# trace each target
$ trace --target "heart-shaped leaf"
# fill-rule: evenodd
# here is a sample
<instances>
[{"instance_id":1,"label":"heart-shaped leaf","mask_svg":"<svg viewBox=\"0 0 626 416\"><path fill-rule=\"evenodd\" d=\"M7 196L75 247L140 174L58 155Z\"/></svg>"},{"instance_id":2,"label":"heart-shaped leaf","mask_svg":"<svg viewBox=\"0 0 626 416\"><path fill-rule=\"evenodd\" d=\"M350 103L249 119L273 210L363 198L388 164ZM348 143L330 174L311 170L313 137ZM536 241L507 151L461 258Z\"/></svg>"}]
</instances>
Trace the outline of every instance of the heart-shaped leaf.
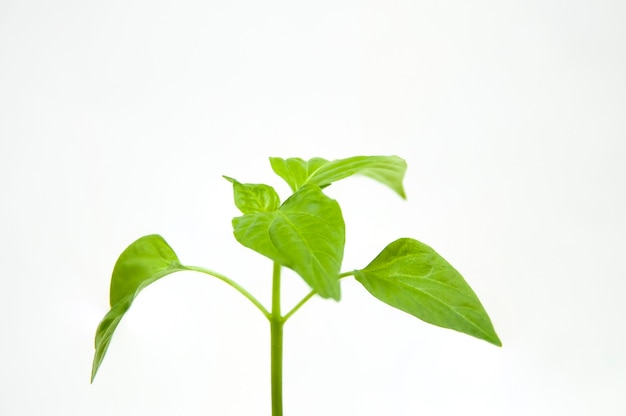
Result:
<instances>
[{"instance_id":1,"label":"heart-shaped leaf","mask_svg":"<svg viewBox=\"0 0 626 416\"><path fill-rule=\"evenodd\" d=\"M430 247L413 239L403 238L390 243L365 269L355 271L355 278L374 296L385 303L415 316L427 322L441 327L453 329L500 346L500 341L487 314L476 295L460 274L445 260Z\"/></svg>"},{"instance_id":2,"label":"heart-shaped leaf","mask_svg":"<svg viewBox=\"0 0 626 416\"><path fill-rule=\"evenodd\" d=\"M364 175L374 179L389 187L402 197L406 198L402 182L407 166L405 160L397 156L358 156L330 161L320 158L313 158L308 161L298 158L283 159L274 157L269 159L274 172L286 181L294 192L304 185L311 184L316 185L322 188L334 182L356 174Z\"/></svg>"},{"instance_id":3,"label":"heart-shaped leaf","mask_svg":"<svg viewBox=\"0 0 626 416\"><path fill-rule=\"evenodd\" d=\"M134 299L142 289L160 278L177 271L185 270L172 249L162 237L157 235L148 235L137 240L124 250L116 262L112 276L110 291L110 302L111 308L100 323L96 331L95 344L95 353L93 363L91 380L93 381L105 355L114 332L117 326L126 312L130 307Z\"/></svg>"},{"instance_id":4,"label":"heart-shaped leaf","mask_svg":"<svg viewBox=\"0 0 626 416\"><path fill-rule=\"evenodd\" d=\"M233 219L234 237L243 245L297 272L320 296L340 300L340 291L338 277L341 265L345 240L345 227L340 208L337 202L323 194L318 186L305 186L285 201L278 210L271 212L260 212L248 214Z\"/></svg>"}]
</instances>

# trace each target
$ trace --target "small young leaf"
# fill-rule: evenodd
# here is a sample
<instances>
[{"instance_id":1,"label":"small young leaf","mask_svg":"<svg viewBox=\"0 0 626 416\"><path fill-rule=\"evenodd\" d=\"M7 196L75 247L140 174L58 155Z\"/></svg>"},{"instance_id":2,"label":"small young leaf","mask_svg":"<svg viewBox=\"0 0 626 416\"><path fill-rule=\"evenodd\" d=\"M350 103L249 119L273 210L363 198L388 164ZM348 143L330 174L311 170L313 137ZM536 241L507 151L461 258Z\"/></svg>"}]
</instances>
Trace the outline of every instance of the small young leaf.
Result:
<instances>
[{"instance_id":1,"label":"small young leaf","mask_svg":"<svg viewBox=\"0 0 626 416\"><path fill-rule=\"evenodd\" d=\"M365 269L355 271L355 277L371 294L389 305L413 315L427 322L441 327L453 329L500 346L501 342L498 337L486 312L475 294L459 273L430 247L413 239L403 238L390 243Z\"/></svg>"},{"instance_id":2,"label":"small young leaf","mask_svg":"<svg viewBox=\"0 0 626 416\"><path fill-rule=\"evenodd\" d=\"M180 263L175 253L163 238L157 235L148 235L137 240L124 250L116 262L112 276L110 291L110 301L111 309L105 316L97 328L95 340L95 353L93 363L91 381L94 379L107 350L113 334L117 326L139 292L145 287L157 280L171 273L186 269Z\"/></svg>"},{"instance_id":3,"label":"small young leaf","mask_svg":"<svg viewBox=\"0 0 626 416\"><path fill-rule=\"evenodd\" d=\"M240 211L245 214L260 212L274 211L280 206L280 200L278 195L272 187L264 184L243 184L232 178L225 176L223 177L233 184L234 198L235 204Z\"/></svg>"},{"instance_id":4,"label":"small young leaf","mask_svg":"<svg viewBox=\"0 0 626 416\"><path fill-rule=\"evenodd\" d=\"M329 162L322 158L315 158L305 161L300 158L291 158L285 159L274 157L270 157L270 163L273 171L287 182L293 192L295 192L305 184L310 175L321 167Z\"/></svg>"},{"instance_id":5,"label":"small young leaf","mask_svg":"<svg viewBox=\"0 0 626 416\"><path fill-rule=\"evenodd\" d=\"M283 159L273 157L269 159L274 172L286 181L294 192L306 184L313 184L323 188L338 180L357 174L368 176L391 188L403 198L406 198L402 182L407 166L405 161L397 156L358 156L330 161L320 158L312 158L308 162L298 158Z\"/></svg>"},{"instance_id":6,"label":"small young leaf","mask_svg":"<svg viewBox=\"0 0 626 416\"><path fill-rule=\"evenodd\" d=\"M337 202L323 194L318 186L305 186L285 201L278 210L271 212L258 212L244 215L233 219L234 237L243 245L295 271L322 297L340 300L340 290L338 276L342 262L345 239L345 227L340 208Z\"/></svg>"}]
</instances>

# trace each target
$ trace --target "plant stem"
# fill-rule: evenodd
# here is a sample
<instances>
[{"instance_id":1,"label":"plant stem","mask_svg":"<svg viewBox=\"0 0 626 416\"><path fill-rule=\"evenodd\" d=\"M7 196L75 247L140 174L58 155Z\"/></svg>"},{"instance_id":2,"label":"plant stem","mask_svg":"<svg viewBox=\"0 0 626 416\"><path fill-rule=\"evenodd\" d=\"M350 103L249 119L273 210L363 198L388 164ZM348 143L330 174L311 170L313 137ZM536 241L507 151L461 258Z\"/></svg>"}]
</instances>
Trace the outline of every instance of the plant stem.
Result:
<instances>
[{"instance_id":1,"label":"plant stem","mask_svg":"<svg viewBox=\"0 0 626 416\"><path fill-rule=\"evenodd\" d=\"M310 292L294 307L283 317L281 314L281 268L280 263L274 262L273 267L272 292L272 300L271 313L268 317L270 322L271 340L271 388L272 416L283 416L282 389L283 340L283 331L285 322L303 305L316 294L315 290ZM342 273L337 277L341 278L354 275L354 271Z\"/></svg>"},{"instance_id":2,"label":"plant stem","mask_svg":"<svg viewBox=\"0 0 626 416\"><path fill-rule=\"evenodd\" d=\"M281 290L281 265L274 261L273 272L272 297L272 309L270 318L271 340L271 387L272 409L272 416L283 416L282 391L282 369L283 347L283 332L284 320L281 314L281 303L280 298Z\"/></svg>"}]
</instances>

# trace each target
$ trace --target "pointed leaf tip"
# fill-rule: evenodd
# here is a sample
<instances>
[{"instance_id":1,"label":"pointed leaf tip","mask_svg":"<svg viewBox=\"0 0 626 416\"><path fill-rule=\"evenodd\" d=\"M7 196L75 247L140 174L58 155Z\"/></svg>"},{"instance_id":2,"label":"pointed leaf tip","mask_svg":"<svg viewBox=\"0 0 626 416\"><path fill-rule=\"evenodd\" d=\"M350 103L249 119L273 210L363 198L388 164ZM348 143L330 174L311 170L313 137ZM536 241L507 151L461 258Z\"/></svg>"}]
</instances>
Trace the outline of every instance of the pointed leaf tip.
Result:
<instances>
[{"instance_id":1,"label":"pointed leaf tip","mask_svg":"<svg viewBox=\"0 0 626 416\"><path fill-rule=\"evenodd\" d=\"M490 319L476 295L460 274L444 259L430 247L413 239L403 238L391 243L365 268L355 272L356 279L375 297L391 306L404 311L424 321L438 326L455 330L486 341L498 346L502 344L494 329Z\"/></svg>"},{"instance_id":2,"label":"pointed leaf tip","mask_svg":"<svg viewBox=\"0 0 626 416\"><path fill-rule=\"evenodd\" d=\"M127 247L122 253L116 262L111 280L110 299L111 308L99 324L96 332L95 343L95 351L92 368L91 382L93 382L111 341L114 332L124 315L130 307L134 299L144 287L171 273L186 269L180 263L175 253L163 238L158 235L149 235L140 238Z\"/></svg>"}]
</instances>

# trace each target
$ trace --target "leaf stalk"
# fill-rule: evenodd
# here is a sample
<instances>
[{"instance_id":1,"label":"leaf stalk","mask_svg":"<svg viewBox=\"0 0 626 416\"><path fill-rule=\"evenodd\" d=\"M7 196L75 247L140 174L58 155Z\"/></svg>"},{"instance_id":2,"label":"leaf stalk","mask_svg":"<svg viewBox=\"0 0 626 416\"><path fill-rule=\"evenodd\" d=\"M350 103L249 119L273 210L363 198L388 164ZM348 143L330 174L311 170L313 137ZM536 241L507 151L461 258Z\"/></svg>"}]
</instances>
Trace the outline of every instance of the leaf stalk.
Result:
<instances>
[{"instance_id":1,"label":"leaf stalk","mask_svg":"<svg viewBox=\"0 0 626 416\"><path fill-rule=\"evenodd\" d=\"M285 322L298 310L307 302L317 293L315 290L312 290L299 302L284 316L283 321ZM349 276L354 275L354 271L350 271L339 274L338 277L340 279Z\"/></svg>"},{"instance_id":2,"label":"leaf stalk","mask_svg":"<svg viewBox=\"0 0 626 416\"><path fill-rule=\"evenodd\" d=\"M256 298L240 285L231 279L221 274L205 268L197 266L183 266L185 270L195 271L209 275L214 277L224 282L235 289L245 297L257 307L263 314L266 318L271 320L271 315L269 311Z\"/></svg>"}]
</instances>

